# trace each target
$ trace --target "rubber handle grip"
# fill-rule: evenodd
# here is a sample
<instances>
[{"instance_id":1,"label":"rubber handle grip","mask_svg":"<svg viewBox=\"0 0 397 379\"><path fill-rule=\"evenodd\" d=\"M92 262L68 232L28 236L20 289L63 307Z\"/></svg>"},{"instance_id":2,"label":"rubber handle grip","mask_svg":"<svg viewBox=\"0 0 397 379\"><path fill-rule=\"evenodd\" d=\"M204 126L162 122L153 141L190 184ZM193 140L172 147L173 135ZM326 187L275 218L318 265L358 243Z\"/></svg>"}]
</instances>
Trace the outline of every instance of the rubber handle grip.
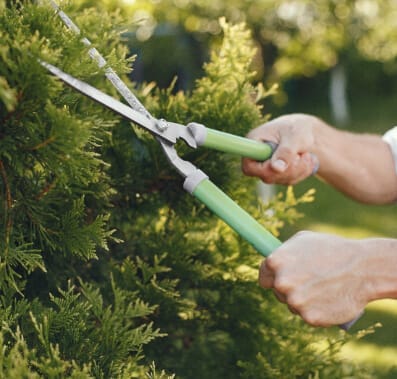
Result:
<instances>
[{"instance_id":1,"label":"rubber handle grip","mask_svg":"<svg viewBox=\"0 0 397 379\"><path fill-rule=\"evenodd\" d=\"M205 129L207 133L202 145L206 147L227 153L235 154L244 157L250 158L259 161L265 161L271 157L275 148L275 145L267 142L261 142L231 134L208 128Z\"/></svg>"}]
</instances>

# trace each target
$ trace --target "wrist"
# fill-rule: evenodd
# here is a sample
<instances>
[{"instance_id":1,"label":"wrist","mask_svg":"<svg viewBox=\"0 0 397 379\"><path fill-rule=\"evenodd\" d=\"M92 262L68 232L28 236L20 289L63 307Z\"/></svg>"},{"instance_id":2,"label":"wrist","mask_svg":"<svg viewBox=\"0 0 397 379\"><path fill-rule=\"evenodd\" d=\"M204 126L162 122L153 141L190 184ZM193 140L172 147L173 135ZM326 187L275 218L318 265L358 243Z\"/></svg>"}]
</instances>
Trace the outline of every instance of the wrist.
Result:
<instances>
[{"instance_id":1,"label":"wrist","mask_svg":"<svg viewBox=\"0 0 397 379\"><path fill-rule=\"evenodd\" d=\"M310 152L316 154L319 158L323 160L325 158L326 154L327 147L331 141L335 138L333 135L335 132L335 130L322 120L316 117L312 117L311 127L312 133L313 139L312 137L313 143Z\"/></svg>"},{"instance_id":2,"label":"wrist","mask_svg":"<svg viewBox=\"0 0 397 379\"><path fill-rule=\"evenodd\" d=\"M397 240L384 238L371 238L369 239L361 240L363 254L362 255L362 262L364 275L363 282L366 292L367 301L370 301L387 298L397 298Z\"/></svg>"}]
</instances>

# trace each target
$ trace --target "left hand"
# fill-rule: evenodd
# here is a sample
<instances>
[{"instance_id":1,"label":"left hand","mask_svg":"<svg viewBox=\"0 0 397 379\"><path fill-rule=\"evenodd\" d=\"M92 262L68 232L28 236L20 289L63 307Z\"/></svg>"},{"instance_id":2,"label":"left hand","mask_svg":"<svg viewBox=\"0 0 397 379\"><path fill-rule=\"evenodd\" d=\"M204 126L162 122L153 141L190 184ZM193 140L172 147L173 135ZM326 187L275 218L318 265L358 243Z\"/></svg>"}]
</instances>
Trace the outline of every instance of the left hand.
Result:
<instances>
[{"instance_id":1,"label":"left hand","mask_svg":"<svg viewBox=\"0 0 397 379\"><path fill-rule=\"evenodd\" d=\"M273 183L293 185L305 179L315 173L319 167L319 160L315 152L319 147L315 143L316 133L326 127L326 124L321 120L313 116L302 114L292 114L279 117L264 124L252 130L246 137L261 141L267 141L276 144L277 148L269 160L261 162L246 158L242 159L242 170L245 175L258 177L264 182L269 184Z\"/></svg>"}]
</instances>

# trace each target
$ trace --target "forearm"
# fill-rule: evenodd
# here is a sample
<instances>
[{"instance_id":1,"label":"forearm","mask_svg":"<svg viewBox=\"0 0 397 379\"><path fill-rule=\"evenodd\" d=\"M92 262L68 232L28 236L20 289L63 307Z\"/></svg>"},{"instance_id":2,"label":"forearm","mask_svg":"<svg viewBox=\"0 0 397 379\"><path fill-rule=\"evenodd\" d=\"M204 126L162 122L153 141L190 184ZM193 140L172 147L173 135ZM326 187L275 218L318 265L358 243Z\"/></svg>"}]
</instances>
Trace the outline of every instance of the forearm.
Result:
<instances>
[{"instance_id":1,"label":"forearm","mask_svg":"<svg viewBox=\"0 0 397 379\"><path fill-rule=\"evenodd\" d=\"M338 130L330 127L320 120L313 127L314 142L312 152L318 156L320 163L319 176L336 188L350 197L362 202L375 204L388 203L397 200L397 177L391 152L389 147L380 136L365 134L356 134Z\"/></svg>"}]
</instances>

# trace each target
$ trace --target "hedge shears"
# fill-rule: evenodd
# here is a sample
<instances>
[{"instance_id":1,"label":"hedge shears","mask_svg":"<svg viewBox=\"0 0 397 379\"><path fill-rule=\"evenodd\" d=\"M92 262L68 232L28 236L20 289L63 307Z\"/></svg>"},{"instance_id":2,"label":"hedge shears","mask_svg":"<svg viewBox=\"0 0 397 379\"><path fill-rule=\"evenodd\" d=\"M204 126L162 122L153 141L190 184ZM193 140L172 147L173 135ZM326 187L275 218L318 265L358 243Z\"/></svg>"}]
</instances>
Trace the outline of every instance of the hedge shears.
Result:
<instances>
[{"instance_id":1,"label":"hedge shears","mask_svg":"<svg viewBox=\"0 0 397 379\"><path fill-rule=\"evenodd\" d=\"M265 160L270 157L274 149L274 144L264 143L208 128L201 124L195 123L184 125L153 117L145 109L143 113L132 108L86 83L81 81L62 71L58 68L46 62L41 62L51 73L76 90L106 107L149 132L156 138L169 161L185 179L183 188L197 198L229 225L239 234L256 248L262 255L267 256L282 243L265 229L253 218L212 182L205 173L191 163L179 157L175 148L177 140L183 140L189 147L194 148L201 146L228 153L236 154L258 160Z\"/></svg>"},{"instance_id":2,"label":"hedge shears","mask_svg":"<svg viewBox=\"0 0 397 379\"><path fill-rule=\"evenodd\" d=\"M178 140L182 140L191 148L205 147L228 153L235 154L260 161L264 161L270 158L277 145L273 143L257 141L212 129L197 123L190 123L185 125L153 117L146 109L115 72L108 66L106 61L100 53L93 47L88 39L83 38L82 42L89 47L88 53L97 63L100 68L105 67L105 75L129 105L123 103L92 86L62 71L58 68L46 62L40 61L41 64L55 76L74 89L118 114L152 134L159 143L172 166L185 178L183 188L199 200L247 241L262 255L266 257L279 247L282 243L211 181L205 173L194 165L178 156L175 146ZM52 0L51 4L68 28L80 35L80 30L73 22ZM348 329L356 320L340 326L344 329Z\"/></svg>"}]
</instances>

